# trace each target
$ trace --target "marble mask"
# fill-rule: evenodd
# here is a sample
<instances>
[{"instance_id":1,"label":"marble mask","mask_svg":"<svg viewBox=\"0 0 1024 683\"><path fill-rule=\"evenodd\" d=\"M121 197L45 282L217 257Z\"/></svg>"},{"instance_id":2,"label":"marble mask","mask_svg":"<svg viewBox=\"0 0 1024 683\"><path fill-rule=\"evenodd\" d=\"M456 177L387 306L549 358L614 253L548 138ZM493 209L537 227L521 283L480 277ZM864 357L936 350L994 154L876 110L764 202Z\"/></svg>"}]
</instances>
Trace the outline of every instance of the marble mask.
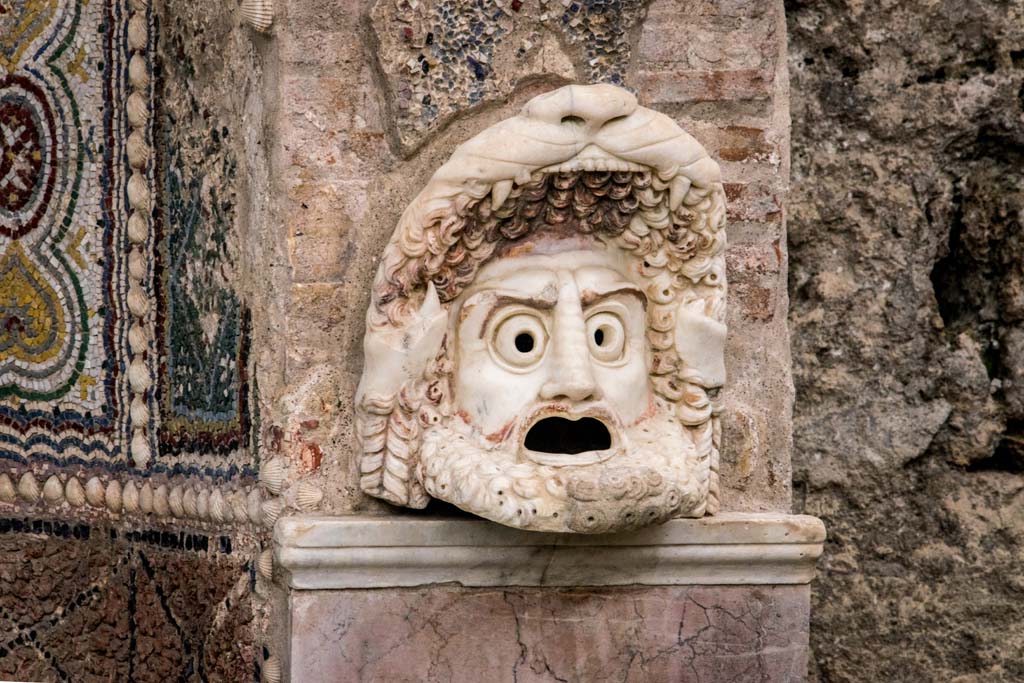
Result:
<instances>
[{"instance_id":1,"label":"marble mask","mask_svg":"<svg viewBox=\"0 0 1024 683\"><path fill-rule=\"evenodd\" d=\"M355 399L363 490L393 503L422 508L434 496L491 520L517 527L547 531L606 532L632 528L674 517L714 513L718 503L717 461L720 435L717 392L724 380L724 198L718 168L696 142L665 116L638 106L629 92L605 86L568 86L530 101L519 116L494 125L460 147L407 209L381 261L367 318L364 375Z\"/></svg>"}]
</instances>

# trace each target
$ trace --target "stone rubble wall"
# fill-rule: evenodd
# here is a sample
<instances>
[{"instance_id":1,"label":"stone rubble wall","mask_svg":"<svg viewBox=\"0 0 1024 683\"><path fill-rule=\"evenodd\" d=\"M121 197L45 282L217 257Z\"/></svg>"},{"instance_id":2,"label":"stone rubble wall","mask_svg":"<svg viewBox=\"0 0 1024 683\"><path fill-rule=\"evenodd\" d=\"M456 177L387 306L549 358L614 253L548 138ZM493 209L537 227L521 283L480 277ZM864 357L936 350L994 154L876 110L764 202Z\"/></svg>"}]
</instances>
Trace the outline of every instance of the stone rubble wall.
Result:
<instances>
[{"instance_id":1,"label":"stone rubble wall","mask_svg":"<svg viewBox=\"0 0 1024 683\"><path fill-rule=\"evenodd\" d=\"M796 511L820 516L830 531L811 609L812 681L835 683L856 681L994 683L1024 680L1024 346L1024 2L787 2L793 121L793 171L790 201L790 317L796 390L794 430L794 494Z\"/></svg>"}]
</instances>

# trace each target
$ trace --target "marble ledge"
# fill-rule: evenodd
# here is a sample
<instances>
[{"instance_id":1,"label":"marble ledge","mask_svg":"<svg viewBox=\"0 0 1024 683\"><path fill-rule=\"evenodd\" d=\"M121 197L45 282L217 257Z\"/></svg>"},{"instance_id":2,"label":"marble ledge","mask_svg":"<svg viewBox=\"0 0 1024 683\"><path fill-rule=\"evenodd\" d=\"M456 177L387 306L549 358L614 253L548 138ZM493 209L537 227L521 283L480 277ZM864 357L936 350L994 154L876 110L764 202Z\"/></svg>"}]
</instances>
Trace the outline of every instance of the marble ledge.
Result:
<instances>
[{"instance_id":1,"label":"marble ledge","mask_svg":"<svg viewBox=\"0 0 1024 683\"><path fill-rule=\"evenodd\" d=\"M809 584L826 536L824 526L816 517L775 513L723 513L712 517L672 520L659 526L627 533L603 535L579 535L520 531L483 520L386 516L356 516L340 517L288 516L278 521L274 533L275 574L291 590L311 590L408 587L450 583L470 587L528 586L721 585Z\"/></svg>"}]
</instances>

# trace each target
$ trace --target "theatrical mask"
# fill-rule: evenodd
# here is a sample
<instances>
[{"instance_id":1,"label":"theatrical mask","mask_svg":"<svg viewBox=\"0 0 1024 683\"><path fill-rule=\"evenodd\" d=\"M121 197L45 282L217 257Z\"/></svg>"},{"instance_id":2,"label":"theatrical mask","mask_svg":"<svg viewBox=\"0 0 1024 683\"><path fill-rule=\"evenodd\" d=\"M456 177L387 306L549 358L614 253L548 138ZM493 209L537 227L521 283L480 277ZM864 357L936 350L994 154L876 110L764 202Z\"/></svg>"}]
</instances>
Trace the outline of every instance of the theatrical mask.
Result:
<instances>
[{"instance_id":1,"label":"theatrical mask","mask_svg":"<svg viewBox=\"0 0 1024 683\"><path fill-rule=\"evenodd\" d=\"M612 86L568 86L531 100L521 114L489 128L459 147L404 213L381 261L367 317L364 374L355 399L363 490L398 505L423 508L432 496L490 520L526 529L590 533L619 531L682 516L710 515L718 508L719 390L724 380L724 197L719 170L700 145L665 116L638 106L632 94Z\"/></svg>"}]
</instances>

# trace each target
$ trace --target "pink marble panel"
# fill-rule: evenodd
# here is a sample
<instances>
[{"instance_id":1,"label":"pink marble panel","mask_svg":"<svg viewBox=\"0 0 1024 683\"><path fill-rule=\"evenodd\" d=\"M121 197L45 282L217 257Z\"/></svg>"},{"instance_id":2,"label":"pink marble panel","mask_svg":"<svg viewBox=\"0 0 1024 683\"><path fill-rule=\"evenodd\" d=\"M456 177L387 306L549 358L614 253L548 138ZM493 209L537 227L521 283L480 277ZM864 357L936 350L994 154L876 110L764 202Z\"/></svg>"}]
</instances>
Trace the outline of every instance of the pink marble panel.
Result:
<instances>
[{"instance_id":1,"label":"pink marble panel","mask_svg":"<svg viewBox=\"0 0 1024 683\"><path fill-rule=\"evenodd\" d=\"M805 679L809 593L806 585L784 586L698 586L565 589L469 589L447 586L418 588L333 591L294 591L291 600L291 681L305 683L333 681L405 683L439 682L466 683L524 683L575 682L798 683Z\"/></svg>"}]
</instances>

